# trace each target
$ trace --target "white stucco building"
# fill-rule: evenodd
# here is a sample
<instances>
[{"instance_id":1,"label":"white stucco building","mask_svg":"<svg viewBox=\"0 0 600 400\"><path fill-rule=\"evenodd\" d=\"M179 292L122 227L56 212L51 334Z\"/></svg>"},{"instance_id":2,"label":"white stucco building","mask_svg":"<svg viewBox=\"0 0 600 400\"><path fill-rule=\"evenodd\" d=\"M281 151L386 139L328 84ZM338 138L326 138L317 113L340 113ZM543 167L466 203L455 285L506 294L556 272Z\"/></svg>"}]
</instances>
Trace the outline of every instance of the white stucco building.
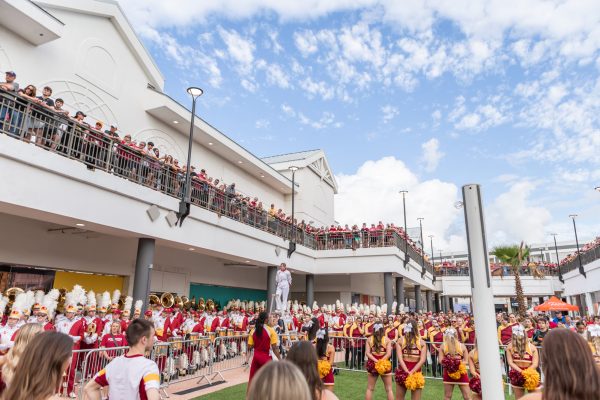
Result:
<instances>
[{"instance_id":1,"label":"white stucco building","mask_svg":"<svg viewBox=\"0 0 600 400\"><path fill-rule=\"evenodd\" d=\"M325 302L382 302L398 296L414 307L416 296L420 308L440 306L440 296L464 296L469 286L467 277L435 281L431 270L424 270L416 256L407 258L401 245L352 249L321 249L313 242L300 243L289 259L286 254L289 241L264 229L231 219L209 209L194 206L182 227L172 225L164 218L179 207L179 199L99 169L91 172L82 162L16 139L0 132L0 274L0 286L14 285L16 277L35 275L40 287L49 284L59 287L78 281L97 290L118 286L131 293L135 288L136 272L149 268L151 291L203 296L264 297L275 266L285 261L293 272L292 298ZM0 72L15 71L20 85L52 86L54 98L64 98L66 110L86 112L89 124L101 121L118 126L121 136L127 132L136 141L153 141L163 154L171 154L185 164L191 113L163 92L164 78L136 35L116 2L108 0L0 0ZM196 118L192 163L206 170L208 175L227 183L235 182L238 191L290 213L293 187L290 167L299 167L295 174L295 217L317 226L334 224L334 198L338 187L323 150L290 149L290 153L260 159L202 119ZM542 284L534 282L530 296L547 297L562 289L552 277ZM152 247L152 261L142 264L138 253L145 246ZM159 217L151 219L146 211L156 205ZM499 296L509 295L510 289L499 288Z\"/></svg>"}]
</instances>

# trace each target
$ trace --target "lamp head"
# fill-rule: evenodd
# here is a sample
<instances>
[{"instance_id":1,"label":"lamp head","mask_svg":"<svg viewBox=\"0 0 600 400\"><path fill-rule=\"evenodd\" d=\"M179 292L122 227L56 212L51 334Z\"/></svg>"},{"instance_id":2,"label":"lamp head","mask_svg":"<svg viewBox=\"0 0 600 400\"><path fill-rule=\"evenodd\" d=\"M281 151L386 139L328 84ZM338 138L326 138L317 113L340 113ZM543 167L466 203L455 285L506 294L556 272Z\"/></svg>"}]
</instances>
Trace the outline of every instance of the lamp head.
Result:
<instances>
[{"instance_id":1,"label":"lamp head","mask_svg":"<svg viewBox=\"0 0 600 400\"><path fill-rule=\"evenodd\" d=\"M575 219L575 218L579 216L576 214L571 214L570 213L569 218Z\"/></svg>"},{"instance_id":2,"label":"lamp head","mask_svg":"<svg viewBox=\"0 0 600 400\"><path fill-rule=\"evenodd\" d=\"M293 172L297 171L300 168L296 166L290 166L288 169Z\"/></svg>"},{"instance_id":3,"label":"lamp head","mask_svg":"<svg viewBox=\"0 0 600 400\"><path fill-rule=\"evenodd\" d=\"M189 87L187 90L187 91L194 99L202 95L203 94L203 90L201 88L195 87Z\"/></svg>"}]
</instances>

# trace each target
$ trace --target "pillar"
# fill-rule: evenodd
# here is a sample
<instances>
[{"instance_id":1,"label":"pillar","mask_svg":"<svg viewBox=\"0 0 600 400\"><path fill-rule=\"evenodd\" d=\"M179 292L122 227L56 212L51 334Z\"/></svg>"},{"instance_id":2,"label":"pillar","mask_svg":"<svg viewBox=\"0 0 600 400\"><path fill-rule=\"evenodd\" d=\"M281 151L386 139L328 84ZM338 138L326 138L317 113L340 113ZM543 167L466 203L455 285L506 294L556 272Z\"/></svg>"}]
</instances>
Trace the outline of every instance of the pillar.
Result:
<instances>
[{"instance_id":1,"label":"pillar","mask_svg":"<svg viewBox=\"0 0 600 400\"><path fill-rule=\"evenodd\" d=\"M311 308L314 301L314 276L313 274L310 274L306 275L306 302L308 307Z\"/></svg>"},{"instance_id":2,"label":"pillar","mask_svg":"<svg viewBox=\"0 0 600 400\"><path fill-rule=\"evenodd\" d=\"M544 303L544 299L543 297L539 297L538 300L539 304L543 304Z\"/></svg>"},{"instance_id":3,"label":"pillar","mask_svg":"<svg viewBox=\"0 0 600 400\"><path fill-rule=\"evenodd\" d=\"M594 311L592 297L590 292L586 292L584 295L585 301L585 305L587 309L588 310L581 310L580 314L583 315L592 316Z\"/></svg>"},{"instance_id":4,"label":"pillar","mask_svg":"<svg viewBox=\"0 0 600 400\"><path fill-rule=\"evenodd\" d=\"M384 275L384 294L385 302L387 305L387 315L389 315L393 312L391 308L392 308L393 298L393 286L392 273L390 272L385 272Z\"/></svg>"},{"instance_id":5,"label":"pillar","mask_svg":"<svg viewBox=\"0 0 600 400\"><path fill-rule=\"evenodd\" d=\"M444 308L444 312L447 313L450 311L450 300L449 296L443 296Z\"/></svg>"},{"instance_id":6,"label":"pillar","mask_svg":"<svg viewBox=\"0 0 600 400\"><path fill-rule=\"evenodd\" d=\"M440 311L440 296L439 292L435 292L434 297L434 311L437 313L441 312Z\"/></svg>"},{"instance_id":7,"label":"pillar","mask_svg":"<svg viewBox=\"0 0 600 400\"><path fill-rule=\"evenodd\" d=\"M451 311L454 312L454 299L451 297L449 297L449 310L447 311Z\"/></svg>"},{"instance_id":8,"label":"pillar","mask_svg":"<svg viewBox=\"0 0 600 400\"><path fill-rule=\"evenodd\" d=\"M267 306L266 310L270 313L272 309L276 308L276 303L274 300L274 296L276 292L276 276L278 267L274 266L267 266Z\"/></svg>"},{"instance_id":9,"label":"pillar","mask_svg":"<svg viewBox=\"0 0 600 400\"><path fill-rule=\"evenodd\" d=\"M420 285L416 285L414 286L415 296L415 312L420 312L422 307L421 300L421 289Z\"/></svg>"},{"instance_id":10,"label":"pillar","mask_svg":"<svg viewBox=\"0 0 600 400\"><path fill-rule=\"evenodd\" d=\"M427 290L425 291L426 299L426 308L428 312L431 312L433 308L432 303L432 294L431 290Z\"/></svg>"},{"instance_id":11,"label":"pillar","mask_svg":"<svg viewBox=\"0 0 600 400\"><path fill-rule=\"evenodd\" d=\"M143 300L143 308L142 313L147 309L151 285L151 272L153 267L153 263L155 251L155 240L148 238L140 238L138 241L138 245L133 286L133 300Z\"/></svg>"},{"instance_id":12,"label":"pillar","mask_svg":"<svg viewBox=\"0 0 600 400\"><path fill-rule=\"evenodd\" d=\"M403 281L403 277L396 277L396 300L398 307L405 304L405 298ZM398 310L394 310L394 312L398 312ZM403 311L405 310L400 310Z\"/></svg>"}]
</instances>

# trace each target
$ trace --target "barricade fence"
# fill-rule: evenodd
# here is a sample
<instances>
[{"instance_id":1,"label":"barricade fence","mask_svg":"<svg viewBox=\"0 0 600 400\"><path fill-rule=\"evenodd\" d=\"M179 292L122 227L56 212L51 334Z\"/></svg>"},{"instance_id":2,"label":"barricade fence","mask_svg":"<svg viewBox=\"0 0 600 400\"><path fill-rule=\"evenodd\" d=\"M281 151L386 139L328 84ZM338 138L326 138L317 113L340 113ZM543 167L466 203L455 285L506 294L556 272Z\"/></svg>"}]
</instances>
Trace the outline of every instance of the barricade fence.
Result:
<instances>
[{"instance_id":1,"label":"barricade fence","mask_svg":"<svg viewBox=\"0 0 600 400\"><path fill-rule=\"evenodd\" d=\"M222 373L239 368L248 368L252 357L252 350L248 349L248 334L219 332L204 336L190 336L186 339L180 338L172 338L167 342L156 342L146 356L157 363L161 380L161 395L168 397L167 391L170 385L189 380L196 380L198 384L205 382L211 385L217 378L224 380ZM61 391L61 396L77 395L80 399L84 399L84 386L113 359L126 353L129 347L79 349L73 351L72 361L64 376ZM334 370L343 371L366 372L366 349L368 337L330 336L330 343L335 349ZM443 343L426 341L427 356L421 372L428 379L442 379L443 373L437 350ZM279 349L283 359L295 341L305 340L305 335L297 332L287 332L279 335ZM506 354L506 346L500 346L500 362L502 366L504 382L509 383L509 366ZM390 360L394 372L399 366L395 342L391 342L393 346ZM473 345L466 344L468 353L473 349ZM541 358L538 370L541 370Z\"/></svg>"}]
</instances>

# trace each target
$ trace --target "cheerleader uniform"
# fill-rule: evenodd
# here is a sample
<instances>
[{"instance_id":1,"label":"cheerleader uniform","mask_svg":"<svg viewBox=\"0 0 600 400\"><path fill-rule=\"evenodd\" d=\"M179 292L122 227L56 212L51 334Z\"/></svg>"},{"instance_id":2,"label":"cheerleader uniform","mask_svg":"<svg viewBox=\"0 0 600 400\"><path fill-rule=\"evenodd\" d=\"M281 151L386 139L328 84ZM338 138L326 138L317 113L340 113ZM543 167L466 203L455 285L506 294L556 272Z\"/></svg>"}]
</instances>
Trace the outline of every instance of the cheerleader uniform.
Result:
<instances>
[{"instance_id":1,"label":"cheerleader uniform","mask_svg":"<svg viewBox=\"0 0 600 400\"><path fill-rule=\"evenodd\" d=\"M443 366L443 382L449 384L468 385L469 381L468 374L461 374L460 378L456 379L451 378L448 373L447 369ZM448 349L442 345L442 351L445 359L446 358L458 359L462 364L463 355L463 351L462 347L457 347L457 354L453 355L448 354Z\"/></svg>"},{"instance_id":2,"label":"cheerleader uniform","mask_svg":"<svg viewBox=\"0 0 600 400\"><path fill-rule=\"evenodd\" d=\"M401 347L402 351L402 358L409 372L417 365L420 360L422 352L427 350L425 344L422 339L418 339L415 345L408 347L408 344L406 338L403 338ZM419 372L418 370L414 372ZM416 359L416 361L412 360Z\"/></svg>"},{"instance_id":3,"label":"cheerleader uniform","mask_svg":"<svg viewBox=\"0 0 600 400\"><path fill-rule=\"evenodd\" d=\"M251 365L249 379L249 384L256 373L261 367L272 360L270 353L271 345L278 345L278 338L276 332L270 326L264 325L263 328L264 330L259 337L254 329L253 329L248 338L248 346L254 346L254 353Z\"/></svg>"},{"instance_id":4,"label":"cheerleader uniform","mask_svg":"<svg viewBox=\"0 0 600 400\"><path fill-rule=\"evenodd\" d=\"M597 367L600 368L600 354L597 350L595 345L592 343L588 342L588 344L592 352L592 355L594 360Z\"/></svg>"},{"instance_id":5,"label":"cheerleader uniform","mask_svg":"<svg viewBox=\"0 0 600 400\"><path fill-rule=\"evenodd\" d=\"M384 335L382 338L381 345L379 349L374 349L374 338L372 335L368 340L371 351L371 355L377 360L384 359L387 352L387 343L389 343L389 339ZM391 369L388 373L381 375L386 376L392 375ZM379 375L375 370L375 374L371 375Z\"/></svg>"},{"instance_id":6,"label":"cheerleader uniform","mask_svg":"<svg viewBox=\"0 0 600 400\"><path fill-rule=\"evenodd\" d=\"M322 381L325 386L332 386L335 384L334 379L333 369L333 365L331 365L330 369L327 375L322 378ZM332 350L328 344L327 352L326 356L321 358L320 359L320 360L329 362L330 358L332 352L335 352L335 349Z\"/></svg>"},{"instance_id":7,"label":"cheerleader uniform","mask_svg":"<svg viewBox=\"0 0 600 400\"><path fill-rule=\"evenodd\" d=\"M514 348L510 349L513 360L513 362L519 366L523 370L530 368L533 362L533 351L531 348L532 345L528 342L526 345L525 351L522 358L519 353L515 352ZM522 388L524 387L515 385L511 381L511 387Z\"/></svg>"}]
</instances>

